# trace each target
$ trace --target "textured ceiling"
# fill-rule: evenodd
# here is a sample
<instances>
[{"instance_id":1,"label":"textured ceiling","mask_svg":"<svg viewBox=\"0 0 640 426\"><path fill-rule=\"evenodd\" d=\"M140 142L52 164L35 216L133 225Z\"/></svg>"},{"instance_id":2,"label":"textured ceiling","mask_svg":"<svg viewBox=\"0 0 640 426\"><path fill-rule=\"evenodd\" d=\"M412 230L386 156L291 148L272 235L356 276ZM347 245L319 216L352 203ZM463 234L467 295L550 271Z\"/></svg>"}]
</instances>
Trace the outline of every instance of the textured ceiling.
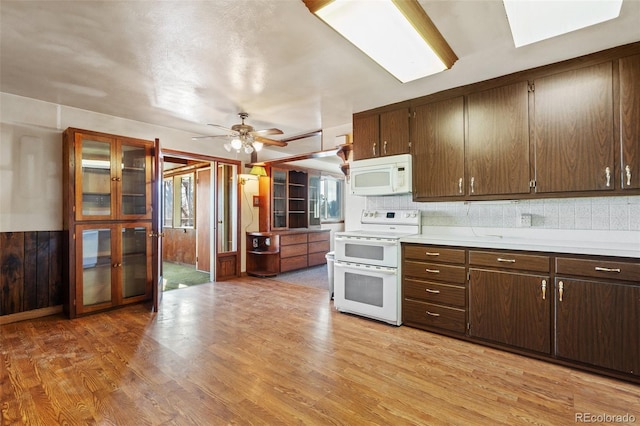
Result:
<instances>
[{"instance_id":1,"label":"textured ceiling","mask_svg":"<svg viewBox=\"0 0 640 426\"><path fill-rule=\"evenodd\" d=\"M460 59L451 70L406 84L401 84L311 14L300 0L121 1L14 1L0 0L0 91L187 131L197 135L217 133L206 122L230 126L238 122L237 112L246 111L251 115L247 122L257 128L279 127L289 137L319 129L350 123L352 113L466 84L640 40L640 0L624 0L620 17L615 20L546 41L514 49L502 1L419 1Z\"/></svg>"}]
</instances>

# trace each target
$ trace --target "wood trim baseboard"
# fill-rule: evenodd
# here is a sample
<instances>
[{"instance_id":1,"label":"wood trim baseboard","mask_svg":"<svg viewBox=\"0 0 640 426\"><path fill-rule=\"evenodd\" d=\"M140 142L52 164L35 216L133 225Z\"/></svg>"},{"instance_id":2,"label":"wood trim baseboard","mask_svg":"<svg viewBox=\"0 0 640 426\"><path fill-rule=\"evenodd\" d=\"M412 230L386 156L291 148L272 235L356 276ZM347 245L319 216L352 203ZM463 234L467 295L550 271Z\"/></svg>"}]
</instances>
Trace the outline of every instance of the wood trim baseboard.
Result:
<instances>
[{"instance_id":1,"label":"wood trim baseboard","mask_svg":"<svg viewBox=\"0 0 640 426\"><path fill-rule=\"evenodd\" d=\"M5 315L0 317L0 325L8 324L10 323L27 320L39 318L52 315L55 315L63 312L63 306L61 305L56 306L38 309L31 310L14 314Z\"/></svg>"}]
</instances>

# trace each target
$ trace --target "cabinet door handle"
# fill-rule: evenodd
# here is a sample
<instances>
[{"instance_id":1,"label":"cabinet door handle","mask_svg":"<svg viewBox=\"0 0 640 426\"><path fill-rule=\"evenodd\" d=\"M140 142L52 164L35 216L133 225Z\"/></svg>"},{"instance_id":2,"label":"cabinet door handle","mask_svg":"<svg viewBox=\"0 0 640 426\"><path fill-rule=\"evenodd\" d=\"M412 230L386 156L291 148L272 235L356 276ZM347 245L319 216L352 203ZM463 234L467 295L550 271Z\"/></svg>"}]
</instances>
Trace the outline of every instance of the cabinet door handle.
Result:
<instances>
[{"instance_id":1,"label":"cabinet door handle","mask_svg":"<svg viewBox=\"0 0 640 426\"><path fill-rule=\"evenodd\" d=\"M558 285L559 301L561 302L563 299L564 285L563 281L559 281Z\"/></svg>"},{"instance_id":2,"label":"cabinet door handle","mask_svg":"<svg viewBox=\"0 0 640 426\"><path fill-rule=\"evenodd\" d=\"M541 286L542 292L542 300L546 300L546 290L547 284L546 280L542 280Z\"/></svg>"},{"instance_id":3,"label":"cabinet door handle","mask_svg":"<svg viewBox=\"0 0 640 426\"><path fill-rule=\"evenodd\" d=\"M632 174L631 173L631 169L629 165L628 164L625 168L626 181L626 185L629 186L631 185L631 178Z\"/></svg>"},{"instance_id":4,"label":"cabinet door handle","mask_svg":"<svg viewBox=\"0 0 640 426\"><path fill-rule=\"evenodd\" d=\"M374 156L376 156L376 142L374 142L372 148L373 157Z\"/></svg>"},{"instance_id":5,"label":"cabinet door handle","mask_svg":"<svg viewBox=\"0 0 640 426\"><path fill-rule=\"evenodd\" d=\"M473 177L471 177L470 182L470 191L473 195L474 192L474 188L475 178Z\"/></svg>"},{"instance_id":6,"label":"cabinet door handle","mask_svg":"<svg viewBox=\"0 0 640 426\"><path fill-rule=\"evenodd\" d=\"M425 252L425 255L428 256L439 256L440 253L436 252Z\"/></svg>"},{"instance_id":7,"label":"cabinet door handle","mask_svg":"<svg viewBox=\"0 0 640 426\"><path fill-rule=\"evenodd\" d=\"M427 288L424 290L429 293L435 294L439 294L441 292L438 290L434 290Z\"/></svg>"},{"instance_id":8,"label":"cabinet door handle","mask_svg":"<svg viewBox=\"0 0 640 426\"><path fill-rule=\"evenodd\" d=\"M432 269L426 268L425 271L431 273L440 273L440 270L434 269Z\"/></svg>"},{"instance_id":9,"label":"cabinet door handle","mask_svg":"<svg viewBox=\"0 0 640 426\"><path fill-rule=\"evenodd\" d=\"M441 314L434 313L427 311L425 311L427 315L435 317L439 317L440 315Z\"/></svg>"},{"instance_id":10,"label":"cabinet door handle","mask_svg":"<svg viewBox=\"0 0 640 426\"><path fill-rule=\"evenodd\" d=\"M507 259L498 257L497 260L499 262L510 263L514 263L517 261L514 259Z\"/></svg>"},{"instance_id":11,"label":"cabinet door handle","mask_svg":"<svg viewBox=\"0 0 640 426\"><path fill-rule=\"evenodd\" d=\"M386 139L383 143L383 152L385 156L387 153L387 142Z\"/></svg>"},{"instance_id":12,"label":"cabinet door handle","mask_svg":"<svg viewBox=\"0 0 640 426\"><path fill-rule=\"evenodd\" d=\"M613 272L620 273L622 269L618 268L613 268L599 267L595 267L595 271L606 272Z\"/></svg>"},{"instance_id":13,"label":"cabinet door handle","mask_svg":"<svg viewBox=\"0 0 640 426\"><path fill-rule=\"evenodd\" d=\"M462 194L463 192L462 186L463 184L463 178L459 178L458 184L458 188L459 194Z\"/></svg>"},{"instance_id":14,"label":"cabinet door handle","mask_svg":"<svg viewBox=\"0 0 640 426\"><path fill-rule=\"evenodd\" d=\"M606 183L606 187L610 187L611 174L611 170L610 167L606 167L605 170Z\"/></svg>"}]
</instances>

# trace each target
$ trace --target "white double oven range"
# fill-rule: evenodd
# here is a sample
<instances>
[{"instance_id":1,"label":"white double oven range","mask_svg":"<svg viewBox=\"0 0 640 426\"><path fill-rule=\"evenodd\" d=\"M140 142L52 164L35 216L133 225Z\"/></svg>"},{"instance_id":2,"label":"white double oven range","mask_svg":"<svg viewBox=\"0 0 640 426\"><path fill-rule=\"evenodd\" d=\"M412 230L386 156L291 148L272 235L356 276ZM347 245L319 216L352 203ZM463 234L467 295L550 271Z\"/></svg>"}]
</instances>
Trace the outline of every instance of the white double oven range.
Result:
<instances>
[{"instance_id":1,"label":"white double oven range","mask_svg":"<svg viewBox=\"0 0 640 426\"><path fill-rule=\"evenodd\" d=\"M400 239L405 236L420 234L421 219L419 210L364 210L361 215L360 230L337 232L335 238L334 287L334 307L341 312L355 314L397 325L401 325L401 283L400 258L401 254Z\"/></svg>"}]
</instances>

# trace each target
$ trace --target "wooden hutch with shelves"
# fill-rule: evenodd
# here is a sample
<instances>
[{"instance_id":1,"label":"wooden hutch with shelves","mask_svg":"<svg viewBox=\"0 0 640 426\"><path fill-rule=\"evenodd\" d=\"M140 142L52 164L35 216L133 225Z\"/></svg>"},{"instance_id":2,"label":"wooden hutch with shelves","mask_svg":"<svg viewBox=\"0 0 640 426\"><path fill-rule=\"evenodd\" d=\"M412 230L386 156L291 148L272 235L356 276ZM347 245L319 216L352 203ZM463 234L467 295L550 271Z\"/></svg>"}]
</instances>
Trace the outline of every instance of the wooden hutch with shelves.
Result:
<instances>
[{"instance_id":1,"label":"wooden hutch with shelves","mask_svg":"<svg viewBox=\"0 0 640 426\"><path fill-rule=\"evenodd\" d=\"M65 312L70 318L127 304L150 300L152 296L152 265L155 259L152 247L152 204L153 158L154 142L84 130L69 128L63 134L63 228L65 235L63 269L63 304Z\"/></svg>"},{"instance_id":2,"label":"wooden hutch with shelves","mask_svg":"<svg viewBox=\"0 0 640 426\"><path fill-rule=\"evenodd\" d=\"M267 177L259 177L259 224L260 232L247 232L246 237L247 250L246 263L247 274L255 276L274 276L280 273L320 265L326 263L325 255L330 250L330 230L320 229L320 173L315 171L281 166L267 166Z\"/></svg>"}]
</instances>

